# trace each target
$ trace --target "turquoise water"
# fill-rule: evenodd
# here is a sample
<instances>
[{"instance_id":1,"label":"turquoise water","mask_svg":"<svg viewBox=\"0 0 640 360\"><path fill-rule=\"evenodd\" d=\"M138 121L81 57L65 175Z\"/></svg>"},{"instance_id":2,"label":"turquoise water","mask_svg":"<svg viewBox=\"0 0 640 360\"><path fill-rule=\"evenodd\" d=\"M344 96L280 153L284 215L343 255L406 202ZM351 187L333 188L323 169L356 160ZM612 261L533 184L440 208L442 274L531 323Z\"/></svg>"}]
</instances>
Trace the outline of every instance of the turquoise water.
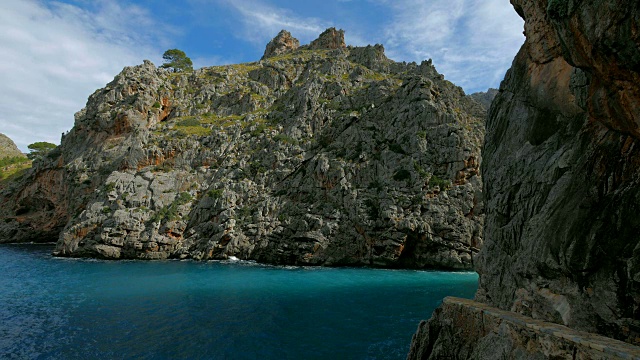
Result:
<instances>
[{"instance_id":1,"label":"turquoise water","mask_svg":"<svg viewBox=\"0 0 640 360\"><path fill-rule=\"evenodd\" d=\"M419 321L428 317L444 296L472 297L477 287L477 275L473 273L457 273L393 270L272 267L249 263L170 261L149 262L133 261L116 262L51 258L52 247L39 245L2 245L0 249L0 358L57 359L105 359L110 358L177 359L404 359Z\"/></svg>"}]
</instances>

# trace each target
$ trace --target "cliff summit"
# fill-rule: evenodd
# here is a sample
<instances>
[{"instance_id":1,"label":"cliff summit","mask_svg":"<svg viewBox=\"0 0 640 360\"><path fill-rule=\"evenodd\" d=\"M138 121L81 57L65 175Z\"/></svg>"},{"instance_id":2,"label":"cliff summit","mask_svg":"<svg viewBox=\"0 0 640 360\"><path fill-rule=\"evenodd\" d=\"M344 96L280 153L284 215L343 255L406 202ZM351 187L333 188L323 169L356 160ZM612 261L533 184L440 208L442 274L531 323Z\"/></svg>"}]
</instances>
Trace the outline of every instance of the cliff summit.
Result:
<instances>
[{"instance_id":1,"label":"cliff summit","mask_svg":"<svg viewBox=\"0 0 640 360\"><path fill-rule=\"evenodd\" d=\"M309 49L313 50L330 49L338 49L345 48L346 46L344 38L344 30L338 30L332 27L326 30L320 34L318 38L312 41L309 45Z\"/></svg>"},{"instance_id":2,"label":"cliff summit","mask_svg":"<svg viewBox=\"0 0 640 360\"><path fill-rule=\"evenodd\" d=\"M293 37L290 32L283 30L267 44L264 54L262 58L263 60L269 57L280 55L289 52L296 50L300 45L299 40Z\"/></svg>"}]
</instances>

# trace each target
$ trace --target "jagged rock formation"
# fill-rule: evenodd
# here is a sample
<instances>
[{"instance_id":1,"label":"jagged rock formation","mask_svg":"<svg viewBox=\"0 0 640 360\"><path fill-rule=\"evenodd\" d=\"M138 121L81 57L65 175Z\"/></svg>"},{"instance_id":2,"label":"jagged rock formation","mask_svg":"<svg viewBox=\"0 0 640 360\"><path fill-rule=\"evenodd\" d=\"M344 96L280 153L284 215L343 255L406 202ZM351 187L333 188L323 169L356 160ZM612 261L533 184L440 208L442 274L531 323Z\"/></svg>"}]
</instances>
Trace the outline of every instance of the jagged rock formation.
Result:
<instances>
[{"instance_id":1,"label":"jagged rock formation","mask_svg":"<svg viewBox=\"0 0 640 360\"><path fill-rule=\"evenodd\" d=\"M297 49L300 45L299 40L293 37L289 31L282 30L278 35L267 44L262 60L263 60L269 57L281 55L285 53L293 51Z\"/></svg>"},{"instance_id":2,"label":"jagged rock formation","mask_svg":"<svg viewBox=\"0 0 640 360\"><path fill-rule=\"evenodd\" d=\"M4 158L19 157L24 157L25 155L21 152L13 141L8 137L0 132L0 159Z\"/></svg>"},{"instance_id":3,"label":"jagged rock formation","mask_svg":"<svg viewBox=\"0 0 640 360\"><path fill-rule=\"evenodd\" d=\"M482 239L480 232L483 216L480 200L479 151L483 134L482 107L437 73L431 63L396 63L386 58L382 45L342 48L343 33L330 28L315 43L252 63L205 68L189 73L169 73L149 63L124 69L112 82L89 97L86 108L76 114L75 125L55 152L37 163L30 175L4 196L5 221L0 224L0 238L18 241L39 237L58 240L56 255L155 259L168 258L222 259L229 256L282 264L335 265L360 265L397 267L469 269Z\"/></svg>"},{"instance_id":4,"label":"jagged rock formation","mask_svg":"<svg viewBox=\"0 0 640 360\"><path fill-rule=\"evenodd\" d=\"M491 103L498 93L498 89L493 88L489 88L486 92L478 92L467 95L482 105L485 109L489 110Z\"/></svg>"},{"instance_id":5,"label":"jagged rock formation","mask_svg":"<svg viewBox=\"0 0 640 360\"><path fill-rule=\"evenodd\" d=\"M338 49L345 48L346 44L344 38L344 30L338 30L334 28L329 28L322 33L317 39L311 42L307 47L312 50L329 49Z\"/></svg>"},{"instance_id":6,"label":"jagged rock formation","mask_svg":"<svg viewBox=\"0 0 640 360\"><path fill-rule=\"evenodd\" d=\"M491 305L580 330L594 332L635 344L640 344L640 219L637 215L640 205L640 79L640 5L637 1L534 1L512 0L515 9L525 20L526 41L514 61L502 84L488 116L482 168L486 209L485 242L477 268L480 275L480 288L475 298Z\"/></svg>"}]
</instances>

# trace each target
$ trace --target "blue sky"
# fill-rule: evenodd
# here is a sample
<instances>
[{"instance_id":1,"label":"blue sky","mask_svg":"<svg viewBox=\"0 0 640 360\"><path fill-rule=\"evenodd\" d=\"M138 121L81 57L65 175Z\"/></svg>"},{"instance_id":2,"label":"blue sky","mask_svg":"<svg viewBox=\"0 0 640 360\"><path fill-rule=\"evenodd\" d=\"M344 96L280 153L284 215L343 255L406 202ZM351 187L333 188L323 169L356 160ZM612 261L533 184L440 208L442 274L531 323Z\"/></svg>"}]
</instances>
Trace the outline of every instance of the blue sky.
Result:
<instances>
[{"instance_id":1,"label":"blue sky","mask_svg":"<svg viewBox=\"0 0 640 360\"><path fill-rule=\"evenodd\" d=\"M314 39L325 29L332 26L344 29L347 45L384 44L388 58L398 61L420 61L431 58L438 71L469 93L497 87L523 40L523 23L506 0L183 0L2 0L0 6L0 46L3 56L0 69L0 131L13 139L24 152L28 144L37 141L59 143L60 134L73 126L73 114L81 109L92 92L106 84L126 66L139 64L146 58L160 66L162 53L171 47L184 50L197 67L256 61L262 56L266 43L282 29L288 30L304 44Z\"/></svg>"}]
</instances>

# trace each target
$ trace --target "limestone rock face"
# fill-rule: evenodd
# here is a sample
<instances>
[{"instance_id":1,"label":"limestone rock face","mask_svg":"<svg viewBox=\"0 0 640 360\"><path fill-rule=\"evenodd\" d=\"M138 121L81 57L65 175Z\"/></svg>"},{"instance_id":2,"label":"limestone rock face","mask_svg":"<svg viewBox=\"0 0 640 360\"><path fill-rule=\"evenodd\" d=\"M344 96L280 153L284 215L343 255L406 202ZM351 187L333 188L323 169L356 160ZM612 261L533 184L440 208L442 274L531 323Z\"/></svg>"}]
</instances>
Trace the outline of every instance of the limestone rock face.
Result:
<instances>
[{"instance_id":1,"label":"limestone rock face","mask_svg":"<svg viewBox=\"0 0 640 360\"><path fill-rule=\"evenodd\" d=\"M311 42L307 47L312 50L329 49L338 49L345 48L346 46L344 38L344 30L338 30L332 27L326 30L315 40Z\"/></svg>"},{"instance_id":2,"label":"limestone rock face","mask_svg":"<svg viewBox=\"0 0 640 360\"><path fill-rule=\"evenodd\" d=\"M496 96L498 93L498 89L493 88L489 88L486 92L478 92L467 95L479 103L488 111L493 100Z\"/></svg>"},{"instance_id":3,"label":"limestone rock face","mask_svg":"<svg viewBox=\"0 0 640 360\"><path fill-rule=\"evenodd\" d=\"M58 240L56 254L63 256L152 259L167 258L223 259L230 256L279 264L324 265L358 265L392 267L470 269L481 242L483 214L479 168L484 113L473 115L481 106L436 72L431 63L396 63L385 57L382 46L331 49L325 44L319 49L304 47L251 63L203 68L187 73L170 73L149 63L124 69L110 84L91 95L85 108L77 113L74 128L64 137L56 155L43 160L11 192L3 193L3 216L12 220L0 223L0 234L18 241L55 233ZM51 222L46 233L44 220Z\"/></svg>"},{"instance_id":4,"label":"limestone rock face","mask_svg":"<svg viewBox=\"0 0 640 360\"><path fill-rule=\"evenodd\" d=\"M0 132L0 159L4 158L15 157L23 157L24 155L18 148L14 142L8 137Z\"/></svg>"},{"instance_id":5,"label":"limestone rock face","mask_svg":"<svg viewBox=\"0 0 640 360\"><path fill-rule=\"evenodd\" d=\"M477 300L499 308L583 331L597 333L633 344L640 345L640 217L636 216L640 208L640 31L640 3L634 0L567 1L553 0L511 0L515 10L524 18L526 39L491 106L487 119L482 168L486 214L483 246L476 269L481 274ZM434 315L427 328L423 326L413 342L422 349L418 358L443 358L462 346L455 339L468 339L452 325L461 317L440 308ZM517 344L520 332L504 330L498 338L479 337L471 346L492 344L499 351L501 344ZM456 358L474 358L474 354L466 353ZM528 350L521 356L534 357ZM435 331L447 328L452 332Z\"/></svg>"},{"instance_id":6,"label":"limestone rock face","mask_svg":"<svg viewBox=\"0 0 640 360\"><path fill-rule=\"evenodd\" d=\"M274 56L281 55L285 53L290 52L297 49L300 45L299 40L293 37L289 31L282 30L278 35L267 44L264 54L262 58L263 60L269 57Z\"/></svg>"},{"instance_id":7,"label":"limestone rock face","mask_svg":"<svg viewBox=\"0 0 640 360\"><path fill-rule=\"evenodd\" d=\"M582 360L599 359L640 359L640 347L599 335L569 328L565 326L498 309L471 300L446 297L441 306L435 310L430 320L421 322L413 340L407 360L428 359L469 359L488 360L511 359L578 359Z\"/></svg>"},{"instance_id":8,"label":"limestone rock face","mask_svg":"<svg viewBox=\"0 0 640 360\"><path fill-rule=\"evenodd\" d=\"M511 1L525 21L526 40L505 78L488 116L482 170L484 175L487 216L485 228L485 247L477 269L481 275L478 299L497 306L568 326L640 344L640 220L635 212L640 206L640 80L640 4L636 1L519 1Z\"/></svg>"}]
</instances>

